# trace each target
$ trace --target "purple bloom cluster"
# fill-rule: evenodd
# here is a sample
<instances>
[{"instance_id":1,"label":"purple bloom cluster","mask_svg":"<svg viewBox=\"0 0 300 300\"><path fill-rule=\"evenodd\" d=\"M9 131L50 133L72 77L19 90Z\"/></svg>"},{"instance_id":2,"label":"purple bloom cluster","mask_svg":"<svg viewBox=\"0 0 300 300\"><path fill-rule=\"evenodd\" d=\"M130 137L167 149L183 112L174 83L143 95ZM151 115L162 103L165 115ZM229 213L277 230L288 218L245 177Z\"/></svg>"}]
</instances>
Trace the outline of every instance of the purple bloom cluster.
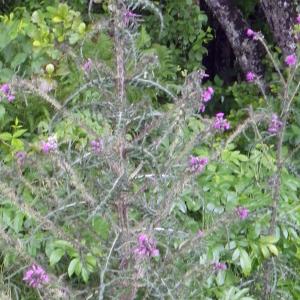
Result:
<instances>
[{"instance_id":1,"label":"purple bloom cluster","mask_svg":"<svg viewBox=\"0 0 300 300\"><path fill-rule=\"evenodd\" d=\"M208 159L207 157L198 157L191 155L189 159L189 168L192 173L201 173L206 165L207 165L209 160Z\"/></svg>"},{"instance_id":2,"label":"purple bloom cluster","mask_svg":"<svg viewBox=\"0 0 300 300\"><path fill-rule=\"evenodd\" d=\"M213 127L219 131L223 131L228 130L230 129L230 125L228 121L225 119L224 118L224 113L220 112L221 113L217 113L214 122Z\"/></svg>"},{"instance_id":3,"label":"purple bloom cluster","mask_svg":"<svg viewBox=\"0 0 300 300\"><path fill-rule=\"evenodd\" d=\"M268 132L272 134L275 134L282 128L283 124L281 120L280 122L280 120L276 114L272 114L272 115L271 119L269 123Z\"/></svg>"},{"instance_id":4,"label":"purple bloom cluster","mask_svg":"<svg viewBox=\"0 0 300 300\"><path fill-rule=\"evenodd\" d=\"M15 95L13 95L10 87L9 84L5 83L0 86L0 90L2 95L0 97L0 101L3 96L5 98L9 101L7 102L11 102L15 99Z\"/></svg>"},{"instance_id":5,"label":"purple bloom cluster","mask_svg":"<svg viewBox=\"0 0 300 300\"><path fill-rule=\"evenodd\" d=\"M205 110L205 106L204 103L201 102L199 107L199 111L202 112L206 111Z\"/></svg>"},{"instance_id":6,"label":"purple bloom cluster","mask_svg":"<svg viewBox=\"0 0 300 300\"><path fill-rule=\"evenodd\" d=\"M209 75L205 73L205 71L200 69L200 70L197 71L198 80L201 82L199 83L201 83L203 79L209 77Z\"/></svg>"},{"instance_id":7,"label":"purple bloom cluster","mask_svg":"<svg viewBox=\"0 0 300 300\"><path fill-rule=\"evenodd\" d=\"M156 247L156 243L153 239L149 238L146 234L140 234L138 237L138 247L134 249L134 254L136 254L138 258L153 257L159 256L159 251Z\"/></svg>"},{"instance_id":8,"label":"purple bloom cluster","mask_svg":"<svg viewBox=\"0 0 300 300\"><path fill-rule=\"evenodd\" d=\"M226 264L221 262L215 262L214 264L213 262L213 267L214 271L219 271L226 270L227 268Z\"/></svg>"},{"instance_id":9,"label":"purple bloom cluster","mask_svg":"<svg viewBox=\"0 0 300 300\"><path fill-rule=\"evenodd\" d=\"M197 235L198 238L203 238L205 236L205 232L202 230L198 230Z\"/></svg>"},{"instance_id":10,"label":"purple bloom cluster","mask_svg":"<svg viewBox=\"0 0 300 300\"><path fill-rule=\"evenodd\" d=\"M237 209L236 207L236 212L240 219L243 220L247 218L248 218L249 214L249 210L247 208L243 207L238 207Z\"/></svg>"},{"instance_id":11,"label":"purple bloom cluster","mask_svg":"<svg viewBox=\"0 0 300 300\"><path fill-rule=\"evenodd\" d=\"M211 87L209 87L205 89L201 92L201 100L200 104L199 109L200 112L204 112L205 110L205 104L203 104L211 100L212 97L214 93L214 89Z\"/></svg>"},{"instance_id":12,"label":"purple bloom cluster","mask_svg":"<svg viewBox=\"0 0 300 300\"><path fill-rule=\"evenodd\" d=\"M41 151L45 154L52 153L50 152L55 152L58 148L57 140L56 137L52 136L54 137L48 137L47 141L42 141L41 144Z\"/></svg>"},{"instance_id":13,"label":"purple bloom cluster","mask_svg":"<svg viewBox=\"0 0 300 300\"><path fill-rule=\"evenodd\" d=\"M210 101L214 93L214 89L211 87L206 88L208 89L203 90L202 94L202 98L204 102L206 102Z\"/></svg>"},{"instance_id":14,"label":"purple bloom cluster","mask_svg":"<svg viewBox=\"0 0 300 300\"><path fill-rule=\"evenodd\" d=\"M91 72L93 63L91 59L89 57L84 63L82 66L82 70L83 69L85 73L89 73Z\"/></svg>"},{"instance_id":15,"label":"purple bloom cluster","mask_svg":"<svg viewBox=\"0 0 300 300\"><path fill-rule=\"evenodd\" d=\"M132 24L136 23L136 22L141 16L141 15L133 13L133 12L127 9L125 10L124 11L122 16L123 18L123 22L126 27L127 27Z\"/></svg>"},{"instance_id":16,"label":"purple bloom cluster","mask_svg":"<svg viewBox=\"0 0 300 300\"><path fill-rule=\"evenodd\" d=\"M249 82L253 82L256 78L257 77L255 73L251 71L247 72L246 76L246 80Z\"/></svg>"},{"instance_id":17,"label":"purple bloom cluster","mask_svg":"<svg viewBox=\"0 0 300 300\"><path fill-rule=\"evenodd\" d=\"M103 140L99 138L99 139L92 140L90 143L90 147L91 145L92 150L95 154L99 154L103 151L104 145L104 144Z\"/></svg>"},{"instance_id":18,"label":"purple bloom cluster","mask_svg":"<svg viewBox=\"0 0 300 300\"><path fill-rule=\"evenodd\" d=\"M257 34L256 32L249 28L246 30L246 33L247 37L251 38L255 38Z\"/></svg>"},{"instance_id":19,"label":"purple bloom cluster","mask_svg":"<svg viewBox=\"0 0 300 300\"><path fill-rule=\"evenodd\" d=\"M26 157L27 156L26 152L22 151L19 151L15 153L15 157L18 165L21 166L24 164Z\"/></svg>"},{"instance_id":20,"label":"purple bloom cluster","mask_svg":"<svg viewBox=\"0 0 300 300\"><path fill-rule=\"evenodd\" d=\"M35 288L39 288L44 284L49 282L49 276L41 266L34 264L28 268L25 273L23 279L23 281L31 287Z\"/></svg>"},{"instance_id":21,"label":"purple bloom cluster","mask_svg":"<svg viewBox=\"0 0 300 300\"><path fill-rule=\"evenodd\" d=\"M296 54L292 53L294 54L291 54L287 56L286 55L285 62L289 67L293 66L297 64L297 58Z\"/></svg>"},{"instance_id":22,"label":"purple bloom cluster","mask_svg":"<svg viewBox=\"0 0 300 300\"><path fill-rule=\"evenodd\" d=\"M299 24L300 24L300 15L298 15L296 19L296 23Z\"/></svg>"}]
</instances>

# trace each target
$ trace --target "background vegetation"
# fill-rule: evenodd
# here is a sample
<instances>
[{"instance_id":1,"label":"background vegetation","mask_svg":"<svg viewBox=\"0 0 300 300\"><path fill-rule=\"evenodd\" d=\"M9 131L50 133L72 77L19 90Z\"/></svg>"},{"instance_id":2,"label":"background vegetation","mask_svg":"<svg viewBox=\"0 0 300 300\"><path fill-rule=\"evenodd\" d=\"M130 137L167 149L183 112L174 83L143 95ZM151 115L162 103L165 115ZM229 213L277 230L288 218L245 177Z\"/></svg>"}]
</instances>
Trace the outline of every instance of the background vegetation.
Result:
<instances>
[{"instance_id":1,"label":"background vegetation","mask_svg":"<svg viewBox=\"0 0 300 300\"><path fill-rule=\"evenodd\" d=\"M276 37L277 28L270 26L268 10L276 9L264 1L193 1L189 0L83 1L1 1L0 34L0 299L217 299L240 300L263 299L300 299L299 263L300 255L299 156L300 114L299 51L300 19L296 5L289 7L290 26L285 41ZM228 20L222 19L222 8L231 9ZM234 21L246 27L236 33ZM220 11L211 8L221 2Z\"/></svg>"}]
</instances>

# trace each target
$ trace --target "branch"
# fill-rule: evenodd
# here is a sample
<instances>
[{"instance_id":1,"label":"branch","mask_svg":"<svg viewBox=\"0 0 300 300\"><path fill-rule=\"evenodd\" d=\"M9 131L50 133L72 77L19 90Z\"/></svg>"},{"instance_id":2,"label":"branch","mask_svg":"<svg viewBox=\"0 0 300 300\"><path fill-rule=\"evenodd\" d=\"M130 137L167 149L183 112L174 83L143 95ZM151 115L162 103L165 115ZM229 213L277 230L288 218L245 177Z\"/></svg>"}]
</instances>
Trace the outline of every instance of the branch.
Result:
<instances>
[{"instance_id":1,"label":"branch","mask_svg":"<svg viewBox=\"0 0 300 300\"><path fill-rule=\"evenodd\" d=\"M291 1L281 0L276 1L272 0L260 0L261 6L263 10L267 20L269 26L273 34L276 43L281 49L284 55L288 55L294 52L296 47L294 39L292 33L292 28L295 22L296 15L296 11L295 7Z\"/></svg>"},{"instance_id":2,"label":"branch","mask_svg":"<svg viewBox=\"0 0 300 300\"><path fill-rule=\"evenodd\" d=\"M236 58L240 66L244 73L252 71L258 74L263 74L263 68L261 60L261 52L262 52L258 43L253 41L248 40L245 36L245 31L249 27L247 23L244 19L240 11L234 6L230 0L204 0L216 18L219 22L225 33L230 43Z\"/></svg>"}]
</instances>

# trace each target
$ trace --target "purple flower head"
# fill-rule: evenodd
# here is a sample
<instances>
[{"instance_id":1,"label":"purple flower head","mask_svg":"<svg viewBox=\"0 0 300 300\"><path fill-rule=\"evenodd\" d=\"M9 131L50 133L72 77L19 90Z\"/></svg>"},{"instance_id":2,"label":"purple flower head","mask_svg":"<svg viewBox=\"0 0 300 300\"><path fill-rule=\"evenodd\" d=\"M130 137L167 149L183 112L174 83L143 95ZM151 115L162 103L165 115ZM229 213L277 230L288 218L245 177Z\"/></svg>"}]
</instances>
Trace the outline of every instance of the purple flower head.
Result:
<instances>
[{"instance_id":1,"label":"purple flower head","mask_svg":"<svg viewBox=\"0 0 300 300\"><path fill-rule=\"evenodd\" d=\"M248 72L247 72L246 76L246 80L249 82L253 82L256 78L256 74L254 72L250 71Z\"/></svg>"},{"instance_id":2,"label":"purple flower head","mask_svg":"<svg viewBox=\"0 0 300 300\"><path fill-rule=\"evenodd\" d=\"M199 110L200 112L204 112L205 110L205 105L202 103L200 103Z\"/></svg>"},{"instance_id":3,"label":"purple flower head","mask_svg":"<svg viewBox=\"0 0 300 300\"><path fill-rule=\"evenodd\" d=\"M2 95L0 95L0 101L2 97L6 98L8 101L9 102L13 102L14 98L15 100L15 95L13 95L13 94L9 85L10 84L5 83L0 86L0 90Z\"/></svg>"},{"instance_id":4,"label":"purple flower head","mask_svg":"<svg viewBox=\"0 0 300 300\"><path fill-rule=\"evenodd\" d=\"M251 29L249 27L246 31L246 33L247 37L252 38L254 38L255 37L257 33Z\"/></svg>"},{"instance_id":5,"label":"purple flower head","mask_svg":"<svg viewBox=\"0 0 300 300\"><path fill-rule=\"evenodd\" d=\"M9 94L10 94L10 88L8 84L6 83L0 86L2 87L0 89L2 93L6 95Z\"/></svg>"},{"instance_id":6,"label":"purple flower head","mask_svg":"<svg viewBox=\"0 0 300 300\"><path fill-rule=\"evenodd\" d=\"M55 152L58 148L57 140L55 136L51 137L48 137L47 141L42 141L41 144L41 151L45 154L52 153L50 152Z\"/></svg>"},{"instance_id":7,"label":"purple flower head","mask_svg":"<svg viewBox=\"0 0 300 300\"><path fill-rule=\"evenodd\" d=\"M123 11L123 16L122 14L123 20L123 22L126 27L127 27L132 24L134 24L140 19L141 15L133 13L132 11L126 9L126 10Z\"/></svg>"},{"instance_id":8,"label":"purple flower head","mask_svg":"<svg viewBox=\"0 0 300 300\"><path fill-rule=\"evenodd\" d=\"M90 143L90 147L91 145L92 150L95 154L99 154L103 151L104 145L104 144L103 140L99 138L99 139L92 140Z\"/></svg>"},{"instance_id":9,"label":"purple flower head","mask_svg":"<svg viewBox=\"0 0 300 300\"><path fill-rule=\"evenodd\" d=\"M296 65L297 61L297 57L296 54L290 54L292 55L288 55L285 59L285 63L290 67Z\"/></svg>"},{"instance_id":10,"label":"purple flower head","mask_svg":"<svg viewBox=\"0 0 300 300\"><path fill-rule=\"evenodd\" d=\"M243 207L238 207L237 209L236 207L236 212L240 219L243 220L247 218L248 218L249 214L249 210L247 208Z\"/></svg>"},{"instance_id":11,"label":"purple flower head","mask_svg":"<svg viewBox=\"0 0 300 300\"><path fill-rule=\"evenodd\" d=\"M93 63L91 59L89 57L84 63L82 66L82 70L83 69L85 73L90 73L92 69Z\"/></svg>"},{"instance_id":12,"label":"purple flower head","mask_svg":"<svg viewBox=\"0 0 300 300\"><path fill-rule=\"evenodd\" d=\"M41 266L34 264L28 268L25 273L23 279L23 281L31 287L35 288L39 288L43 286L41 285L48 283L49 281L49 276Z\"/></svg>"},{"instance_id":13,"label":"purple flower head","mask_svg":"<svg viewBox=\"0 0 300 300\"><path fill-rule=\"evenodd\" d=\"M271 121L270 119L268 130L269 133L274 134L278 133L278 131L282 128L283 124L280 120L276 114L272 114Z\"/></svg>"},{"instance_id":14,"label":"purple flower head","mask_svg":"<svg viewBox=\"0 0 300 300\"><path fill-rule=\"evenodd\" d=\"M190 171L193 173L201 173L206 165L207 165L209 160L208 159L207 157L198 157L191 155L188 162Z\"/></svg>"},{"instance_id":15,"label":"purple flower head","mask_svg":"<svg viewBox=\"0 0 300 300\"><path fill-rule=\"evenodd\" d=\"M24 164L25 160L27 155L26 152L22 151L19 151L15 153L15 157L18 165L20 166Z\"/></svg>"},{"instance_id":16,"label":"purple flower head","mask_svg":"<svg viewBox=\"0 0 300 300\"><path fill-rule=\"evenodd\" d=\"M214 89L212 87L208 87L208 88L202 91L202 95L201 95L204 102L206 102L210 101L214 93Z\"/></svg>"},{"instance_id":17,"label":"purple flower head","mask_svg":"<svg viewBox=\"0 0 300 300\"><path fill-rule=\"evenodd\" d=\"M204 231L202 230L198 230L197 235L198 238L203 238L205 235Z\"/></svg>"},{"instance_id":18,"label":"purple flower head","mask_svg":"<svg viewBox=\"0 0 300 300\"><path fill-rule=\"evenodd\" d=\"M14 102L12 101L16 98L15 97L14 95L9 95L7 98L9 103L10 102Z\"/></svg>"},{"instance_id":19,"label":"purple flower head","mask_svg":"<svg viewBox=\"0 0 300 300\"><path fill-rule=\"evenodd\" d=\"M230 125L228 121L225 119L224 118L224 113L220 112L221 113L217 113L214 122L213 127L219 131L223 131L228 130L230 129Z\"/></svg>"},{"instance_id":20,"label":"purple flower head","mask_svg":"<svg viewBox=\"0 0 300 300\"><path fill-rule=\"evenodd\" d=\"M224 263L219 262L215 262L214 264L213 262L213 267L214 271L219 271L226 270L227 268L226 264Z\"/></svg>"},{"instance_id":21,"label":"purple flower head","mask_svg":"<svg viewBox=\"0 0 300 300\"><path fill-rule=\"evenodd\" d=\"M139 258L154 257L159 256L159 251L156 247L156 243L153 239L149 238L146 234L140 234L138 237L138 245L133 251L135 255Z\"/></svg>"},{"instance_id":22,"label":"purple flower head","mask_svg":"<svg viewBox=\"0 0 300 300\"><path fill-rule=\"evenodd\" d=\"M203 79L209 77L209 75L204 72L206 71L202 70L199 70L197 71L198 79L201 83Z\"/></svg>"},{"instance_id":23,"label":"purple flower head","mask_svg":"<svg viewBox=\"0 0 300 300\"><path fill-rule=\"evenodd\" d=\"M296 23L299 24L300 24L300 15L298 15L296 19Z\"/></svg>"}]
</instances>

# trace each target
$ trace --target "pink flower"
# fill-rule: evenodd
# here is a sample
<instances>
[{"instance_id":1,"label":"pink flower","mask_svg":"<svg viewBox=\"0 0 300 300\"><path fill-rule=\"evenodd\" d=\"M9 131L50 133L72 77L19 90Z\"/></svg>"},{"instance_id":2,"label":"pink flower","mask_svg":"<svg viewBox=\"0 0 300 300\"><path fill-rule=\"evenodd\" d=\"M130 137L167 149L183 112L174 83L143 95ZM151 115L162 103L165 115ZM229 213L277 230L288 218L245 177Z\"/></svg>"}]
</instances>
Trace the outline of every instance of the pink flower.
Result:
<instances>
[{"instance_id":1,"label":"pink flower","mask_svg":"<svg viewBox=\"0 0 300 300\"><path fill-rule=\"evenodd\" d=\"M82 68L83 69L85 73L90 73L92 69L93 63L91 59L89 58L88 58L83 65Z\"/></svg>"},{"instance_id":2,"label":"pink flower","mask_svg":"<svg viewBox=\"0 0 300 300\"><path fill-rule=\"evenodd\" d=\"M56 137L48 137L47 141L42 141L41 144L41 151L45 154L52 153L50 152L55 152L58 148L57 140Z\"/></svg>"},{"instance_id":3,"label":"pink flower","mask_svg":"<svg viewBox=\"0 0 300 300\"><path fill-rule=\"evenodd\" d=\"M203 230L198 230L197 235L198 238L201 238L205 236L205 234Z\"/></svg>"},{"instance_id":4,"label":"pink flower","mask_svg":"<svg viewBox=\"0 0 300 300\"><path fill-rule=\"evenodd\" d=\"M274 134L278 133L278 131L282 128L283 124L280 120L276 114L273 114L269 123L268 132L272 134Z\"/></svg>"},{"instance_id":5,"label":"pink flower","mask_svg":"<svg viewBox=\"0 0 300 300\"><path fill-rule=\"evenodd\" d=\"M1 85L0 89L2 93L6 95L10 93L10 88L8 84L6 83L2 85Z\"/></svg>"},{"instance_id":6,"label":"pink flower","mask_svg":"<svg viewBox=\"0 0 300 300\"><path fill-rule=\"evenodd\" d=\"M292 55L288 55L285 59L285 63L289 66L293 66L296 65L297 61L297 57L296 54L290 54Z\"/></svg>"},{"instance_id":7,"label":"pink flower","mask_svg":"<svg viewBox=\"0 0 300 300\"><path fill-rule=\"evenodd\" d=\"M249 210L247 208L243 207L238 207L237 209L236 207L236 212L240 219L243 220L247 218L248 218L249 212Z\"/></svg>"},{"instance_id":8,"label":"pink flower","mask_svg":"<svg viewBox=\"0 0 300 300\"><path fill-rule=\"evenodd\" d=\"M257 33L251 29L249 27L246 31L246 33L247 37L252 38L254 38L255 37Z\"/></svg>"},{"instance_id":9,"label":"pink flower","mask_svg":"<svg viewBox=\"0 0 300 300\"><path fill-rule=\"evenodd\" d=\"M198 157L191 155L189 159L189 168L192 173L201 173L204 169L208 162L209 161L207 157Z\"/></svg>"},{"instance_id":10,"label":"pink flower","mask_svg":"<svg viewBox=\"0 0 300 300\"><path fill-rule=\"evenodd\" d=\"M49 276L41 266L34 264L32 266L28 268L24 275L23 280L23 281L31 287L35 288L39 288L43 286L42 285L49 282Z\"/></svg>"},{"instance_id":11,"label":"pink flower","mask_svg":"<svg viewBox=\"0 0 300 300\"><path fill-rule=\"evenodd\" d=\"M90 143L90 147L91 145L92 150L95 154L99 154L103 151L104 145L104 144L103 140L99 138L99 139L92 140Z\"/></svg>"},{"instance_id":12,"label":"pink flower","mask_svg":"<svg viewBox=\"0 0 300 300\"><path fill-rule=\"evenodd\" d=\"M6 83L0 86L0 90L2 95L2 97L6 98L8 101L9 102L13 102L14 98L15 100L15 95L13 95L13 94L9 85L9 84ZM1 99L1 94L0 96L0 101Z\"/></svg>"},{"instance_id":13,"label":"pink flower","mask_svg":"<svg viewBox=\"0 0 300 300\"><path fill-rule=\"evenodd\" d=\"M19 151L15 153L15 157L18 165L21 166L24 164L26 157L27 156L26 152L22 151Z\"/></svg>"},{"instance_id":14,"label":"pink flower","mask_svg":"<svg viewBox=\"0 0 300 300\"><path fill-rule=\"evenodd\" d=\"M133 24L137 22L137 21L141 16L141 15L133 13L132 11L126 9L125 11L124 9L123 16L123 21L126 27L127 27L131 24Z\"/></svg>"},{"instance_id":15,"label":"pink flower","mask_svg":"<svg viewBox=\"0 0 300 300\"><path fill-rule=\"evenodd\" d=\"M206 71L202 70L198 70L197 72L198 78L200 82L205 78L209 77L209 75L204 72Z\"/></svg>"},{"instance_id":16,"label":"pink flower","mask_svg":"<svg viewBox=\"0 0 300 300\"><path fill-rule=\"evenodd\" d=\"M246 80L249 82L253 82L256 78L256 74L254 72L248 71L250 72L247 72L246 76Z\"/></svg>"},{"instance_id":17,"label":"pink flower","mask_svg":"<svg viewBox=\"0 0 300 300\"><path fill-rule=\"evenodd\" d=\"M154 257L159 256L159 251L156 247L156 243L153 239L149 238L146 234L140 234L138 237L138 246L135 248L133 252L137 255L137 258Z\"/></svg>"},{"instance_id":18,"label":"pink flower","mask_svg":"<svg viewBox=\"0 0 300 300\"><path fill-rule=\"evenodd\" d=\"M227 268L226 264L224 263L219 262L215 262L214 264L213 262L213 269L216 271L226 270Z\"/></svg>"},{"instance_id":19,"label":"pink flower","mask_svg":"<svg viewBox=\"0 0 300 300\"><path fill-rule=\"evenodd\" d=\"M224 118L224 113L220 112L221 113L217 113L214 122L213 127L219 131L223 131L228 130L230 129L230 125L228 121L225 119Z\"/></svg>"},{"instance_id":20,"label":"pink flower","mask_svg":"<svg viewBox=\"0 0 300 300\"><path fill-rule=\"evenodd\" d=\"M204 102L206 102L210 101L214 93L214 89L212 87L208 87L208 88L202 91L202 95L201 95Z\"/></svg>"},{"instance_id":21,"label":"pink flower","mask_svg":"<svg viewBox=\"0 0 300 300\"><path fill-rule=\"evenodd\" d=\"M205 105L202 103L200 103L199 110L200 112L204 112L205 110Z\"/></svg>"},{"instance_id":22,"label":"pink flower","mask_svg":"<svg viewBox=\"0 0 300 300\"><path fill-rule=\"evenodd\" d=\"M296 23L299 24L300 24L300 15L298 15L296 19Z\"/></svg>"}]
</instances>

